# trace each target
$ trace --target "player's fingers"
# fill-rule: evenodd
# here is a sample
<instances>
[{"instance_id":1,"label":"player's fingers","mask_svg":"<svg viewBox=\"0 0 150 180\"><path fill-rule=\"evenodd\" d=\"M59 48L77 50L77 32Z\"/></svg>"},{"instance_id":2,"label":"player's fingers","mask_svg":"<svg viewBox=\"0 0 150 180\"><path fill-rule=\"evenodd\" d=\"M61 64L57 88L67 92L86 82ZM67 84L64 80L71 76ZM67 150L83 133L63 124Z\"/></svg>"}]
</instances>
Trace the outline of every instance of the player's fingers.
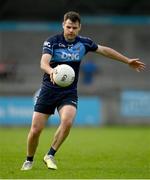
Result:
<instances>
[{"instance_id":1,"label":"player's fingers","mask_svg":"<svg viewBox=\"0 0 150 180\"><path fill-rule=\"evenodd\" d=\"M139 62L133 62L135 63L131 63L130 66L132 67L139 68L143 68L143 69L147 66L143 63Z\"/></svg>"},{"instance_id":2,"label":"player's fingers","mask_svg":"<svg viewBox=\"0 0 150 180\"><path fill-rule=\"evenodd\" d=\"M146 68L141 67L139 67L135 69L139 72L146 70L144 69Z\"/></svg>"},{"instance_id":3,"label":"player's fingers","mask_svg":"<svg viewBox=\"0 0 150 180\"><path fill-rule=\"evenodd\" d=\"M142 67L141 68L140 66L140 70L143 71L146 69Z\"/></svg>"},{"instance_id":4,"label":"player's fingers","mask_svg":"<svg viewBox=\"0 0 150 180\"><path fill-rule=\"evenodd\" d=\"M135 71L140 72L140 69L138 68L135 69L137 70Z\"/></svg>"},{"instance_id":5,"label":"player's fingers","mask_svg":"<svg viewBox=\"0 0 150 180\"><path fill-rule=\"evenodd\" d=\"M145 65L145 63L141 62L139 58L135 58L137 59L131 59L131 63L130 61L131 65L133 63L138 64Z\"/></svg>"},{"instance_id":6,"label":"player's fingers","mask_svg":"<svg viewBox=\"0 0 150 180\"><path fill-rule=\"evenodd\" d=\"M53 73L51 73L50 76L50 81L53 82Z\"/></svg>"},{"instance_id":7,"label":"player's fingers","mask_svg":"<svg viewBox=\"0 0 150 180\"><path fill-rule=\"evenodd\" d=\"M142 65L140 67L141 69L145 69L146 67Z\"/></svg>"},{"instance_id":8,"label":"player's fingers","mask_svg":"<svg viewBox=\"0 0 150 180\"><path fill-rule=\"evenodd\" d=\"M146 66L146 64L142 62L138 62L137 60L137 64L144 66Z\"/></svg>"}]
</instances>

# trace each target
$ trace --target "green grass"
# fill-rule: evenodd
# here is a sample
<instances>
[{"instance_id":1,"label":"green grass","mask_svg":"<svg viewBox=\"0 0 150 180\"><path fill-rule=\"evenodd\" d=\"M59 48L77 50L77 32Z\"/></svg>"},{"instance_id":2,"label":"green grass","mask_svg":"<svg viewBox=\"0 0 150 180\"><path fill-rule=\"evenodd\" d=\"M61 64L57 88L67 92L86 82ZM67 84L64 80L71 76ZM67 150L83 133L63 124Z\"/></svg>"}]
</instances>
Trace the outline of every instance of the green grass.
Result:
<instances>
[{"instance_id":1,"label":"green grass","mask_svg":"<svg viewBox=\"0 0 150 180\"><path fill-rule=\"evenodd\" d=\"M25 158L26 144L26 138L29 128L0 128L0 178L15 179L79 179L103 179L107 178L112 179L120 178L124 179L131 178L142 179L146 178L150 178L150 127L104 127L100 128L72 128L70 135L56 155L56 159L58 167L57 171L48 170L42 161L44 155L47 151L53 134L56 129L54 128L46 128L43 132L41 136L40 141L35 158L34 166L32 170L26 172L20 171L20 169Z\"/></svg>"}]
</instances>

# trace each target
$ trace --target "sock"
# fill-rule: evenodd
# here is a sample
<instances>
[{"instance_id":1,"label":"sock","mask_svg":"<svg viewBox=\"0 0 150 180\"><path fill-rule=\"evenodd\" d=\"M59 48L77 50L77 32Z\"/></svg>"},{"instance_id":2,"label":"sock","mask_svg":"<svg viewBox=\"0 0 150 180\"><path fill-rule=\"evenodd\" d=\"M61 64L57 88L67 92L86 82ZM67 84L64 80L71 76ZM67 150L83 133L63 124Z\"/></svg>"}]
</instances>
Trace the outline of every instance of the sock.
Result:
<instances>
[{"instance_id":1,"label":"sock","mask_svg":"<svg viewBox=\"0 0 150 180\"><path fill-rule=\"evenodd\" d=\"M51 147L48 153L48 155L50 155L54 156L56 152L55 148L54 150L53 147Z\"/></svg>"},{"instance_id":2,"label":"sock","mask_svg":"<svg viewBox=\"0 0 150 180\"><path fill-rule=\"evenodd\" d=\"M33 156L27 156L27 159L25 160L29 161L33 161Z\"/></svg>"}]
</instances>

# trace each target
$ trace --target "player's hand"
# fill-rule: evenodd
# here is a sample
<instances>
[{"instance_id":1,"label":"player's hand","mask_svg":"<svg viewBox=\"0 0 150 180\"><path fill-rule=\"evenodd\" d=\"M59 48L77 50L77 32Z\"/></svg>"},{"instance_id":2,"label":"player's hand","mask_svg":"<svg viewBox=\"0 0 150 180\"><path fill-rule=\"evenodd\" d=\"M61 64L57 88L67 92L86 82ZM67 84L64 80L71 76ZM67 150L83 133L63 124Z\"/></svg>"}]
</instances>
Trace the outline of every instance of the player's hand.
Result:
<instances>
[{"instance_id":1,"label":"player's hand","mask_svg":"<svg viewBox=\"0 0 150 180\"><path fill-rule=\"evenodd\" d=\"M136 70L138 72L140 72L144 70L146 66L144 63L139 60L139 58L135 58L137 59L130 59L128 65L132 68Z\"/></svg>"},{"instance_id":2,"label":"player's hand","mask_svg":"<svg viewBox=\"0 0 150 180\"><path fill-rule=\"evenodd\" d=\"M50 77L50 81L54 84L55 84L53 76L55 69L51 68L50 73L49 71Z\"/></svg>"}]
</instances>

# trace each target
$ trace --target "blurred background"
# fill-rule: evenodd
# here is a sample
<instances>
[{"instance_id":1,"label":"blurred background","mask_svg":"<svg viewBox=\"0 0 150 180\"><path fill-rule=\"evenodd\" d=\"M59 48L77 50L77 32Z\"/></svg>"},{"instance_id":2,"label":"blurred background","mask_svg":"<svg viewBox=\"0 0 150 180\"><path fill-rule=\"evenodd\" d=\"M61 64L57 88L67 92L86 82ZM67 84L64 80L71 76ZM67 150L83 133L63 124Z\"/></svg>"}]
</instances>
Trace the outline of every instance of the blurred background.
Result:
<instances>
[{"instance_id":1,"label":"blurred background","mask_svg":"<svg viewBox=\"0 0 150 180\"><path fill-rule=\"evenodd\" d=\"M150 78L149 63L150 33L150 1L146 0L104 0L57 0L53 1L47 0L12 0L0 0L0 125L29 125L31 122L33 107L34 96L40 87L43 73L40 69L40 61L42 49L42 45L45 39L62 31L61 25L64 13L72 10L80 13L82 20L82 28L81 35L90 37L97 43L111 47L129 57L135 58L138 57L148 65L144 72L138 73L131 69L126 65L97 55L93 53L89 53L83 60L81 66L80 77L78 85L79 99L79 104L78 113L76 118L75 125L84 125L91 126L95 125L130 124L143 124L150 125ZM47 124L54 125L58 123L58 115L57 112Z\"/></svg>"}]
</instances>

